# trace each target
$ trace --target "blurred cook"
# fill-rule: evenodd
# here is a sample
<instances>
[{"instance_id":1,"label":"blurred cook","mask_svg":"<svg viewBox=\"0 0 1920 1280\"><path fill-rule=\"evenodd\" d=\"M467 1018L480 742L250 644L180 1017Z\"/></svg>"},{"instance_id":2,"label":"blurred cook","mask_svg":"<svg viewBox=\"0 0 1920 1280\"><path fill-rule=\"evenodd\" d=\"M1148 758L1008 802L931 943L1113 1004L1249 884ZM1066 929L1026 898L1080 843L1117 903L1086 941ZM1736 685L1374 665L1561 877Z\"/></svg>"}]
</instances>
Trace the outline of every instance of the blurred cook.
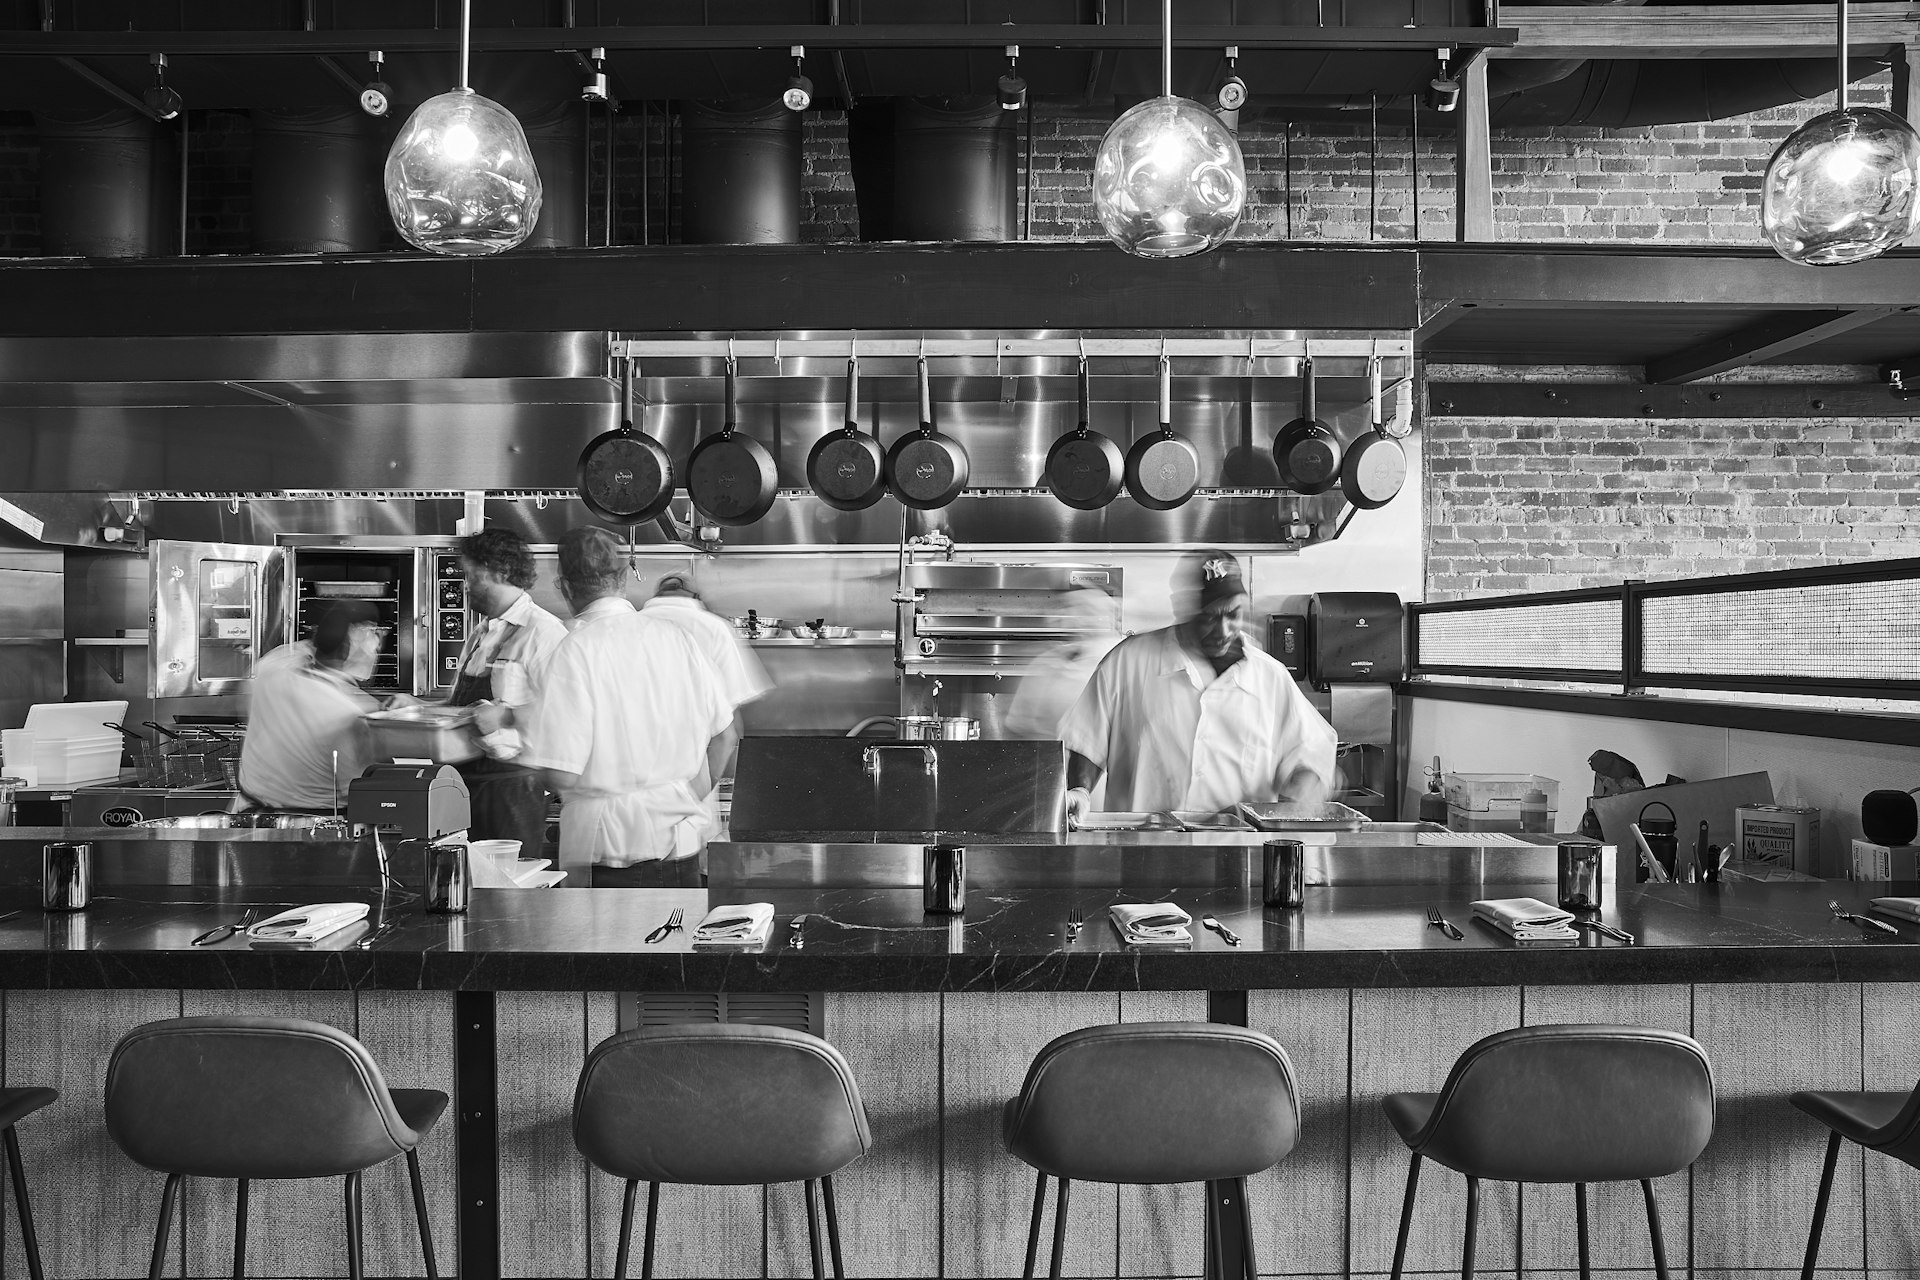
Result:
<instances>
[{"instance_id":1,"label":"blurred cook","mask_svg":"<svg viewBox=\"0 0 1920 1280\"><path fill-rule=\"evenodd\" d=\"M699 855L714 827L701 787L733 750L733 714L716 669L681 628L654 613L641 613L624 596L629 567L617 541L604 528L570 529L559 542L560 591L575 615L573 628L551 655L541 692L528 718L528 748L521 763L542 768L562 798L560 867L576 875L592 867L591 884L614 887L700 886Z\"/></svg>"},{"instance_id":2,"label":"blurred cook","mask_svg":"<svg viewBox=\"0 0 1920 1280\"><path fill-rule=\"evenodd\" d=\"M343 804L347 785L378 759L362 715L382 709L384 702L359 686L372 675L384 632L373 604L361 599L336 602L319 615L310 638L274 648L259 659L251 683L248 722L238 773L240 796L234 808L334 812Z\"/></svg>"},{"instance_id":3,"label":"blurred cook","mask_svg":"<svg viewBox=\"0 0 1920 1280\"><path fill-rule=\"evenodd\" d=\"M470 838L519 840L525 857L539 857L544 840L547 798L543 775L518 761L525 745L518 723L540 688L548 660L568 632L565 624L534 602L528 593L536 579L532 554L524 538L510 530L494 529L464 537L458 547L470 607L486 619L472 630L462 650L449 705L473 707L485 755L458 767L471 795Z\"/></svg>"},{"instance_id":4,"label":"blurred cook","mask_svg":"<svg viewBox=\"0 0 1920 1280\"><path fill-rule=\"evenodd\" d=\"M741 730L738 713L740 707L765 695L771 686L763 665L728 620L713 615L685 574L671 573L662 577L653 596L642 607L643 616L656 617L680 627L715 667L725 699L736 714L733 727L736 743ZM721 773L709 779L703 794L731 769L731 758L720 765Z\"/></svg>"},{"instance_id":5,"label":"blurred cook","mask_svg":"<svg viewBox=\"0 0 1920 1280\"><path fill-rule=\"evenodd\" d=\"M1215 550L1187 557L1175 579L1175 625L1123 639L1102 661L1061 727L1068 753L1069 817L1087 812L1092 786L1105 776L1105 808L1116 811L1220 811L1241 802L1325 800L1334 776L1336 736L1279 662L1243 640L1249 600L1239 563L1230 553Z\"/></svg>"}]
</instances>

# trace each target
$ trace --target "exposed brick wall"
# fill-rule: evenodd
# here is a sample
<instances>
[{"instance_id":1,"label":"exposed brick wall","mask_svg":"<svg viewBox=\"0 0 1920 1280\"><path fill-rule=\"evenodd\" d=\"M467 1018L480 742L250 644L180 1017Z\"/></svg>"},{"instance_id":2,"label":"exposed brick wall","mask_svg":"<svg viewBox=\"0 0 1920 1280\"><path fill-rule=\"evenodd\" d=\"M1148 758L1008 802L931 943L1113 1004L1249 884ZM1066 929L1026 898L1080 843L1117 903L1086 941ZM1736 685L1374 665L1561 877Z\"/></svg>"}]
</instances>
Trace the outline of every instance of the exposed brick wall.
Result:
<instances>
[{"instance_id":1,"label":"exposed brick wall","mask_svg":"<svg viewBox=\"0 0 1920 1280\"><path fill-rule=\"evenodd\" d=\"M1428 416L1423 426L1428 539L1428 599L1435 600L1761 570L1861 559L1920 555L1920 421L1911 418L1755 420L1494 419ZM1636 380L1638 370L1540 368L1527 376L1560 381ZM1863 370L1742 371L1740 381L1787 375L1822 381L1868 374ZM1428 378L1512 377L1515 371L1432 366Z\"/></svg>"}]
</instances>

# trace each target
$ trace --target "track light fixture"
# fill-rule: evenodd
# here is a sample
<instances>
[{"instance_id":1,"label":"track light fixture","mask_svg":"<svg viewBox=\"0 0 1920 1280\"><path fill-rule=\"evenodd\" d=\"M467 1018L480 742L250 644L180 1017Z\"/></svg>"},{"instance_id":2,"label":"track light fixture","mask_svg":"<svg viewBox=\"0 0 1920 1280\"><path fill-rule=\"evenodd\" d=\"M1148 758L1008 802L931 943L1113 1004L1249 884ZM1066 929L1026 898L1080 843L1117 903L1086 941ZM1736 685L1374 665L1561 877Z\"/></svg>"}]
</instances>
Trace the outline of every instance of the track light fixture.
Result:
<instances>
[{"instance_id":1,"label":"track light fixture","mask_svg":"<svg viewBox=\"0 0 1920 1280\"><path fill-rule=\"evenodd\" d=\"M605 69L606 50L602 47L595 47L590 50L590 74L581 91L582 100L589 102L606 102L609 98L608 79Z\"/></svg>"},{"instance_id":2,"label":"track light fixture","mask_svg":"<svg viewBox=\"0 0 1920 1280\"><path fill-rule=\"evenodd\" d=\"M1020 49L1019 45L1007 45L1005 51L1008 61L1008 70L998 80L998 101L1002 110L1015 111L1023 109L1027 105L1028 89L1026 81L1019 74L1017 65Z\"/></svg>"},{"instance_id":3,"label":"track light fixture","mask_svg":"<svg viewBox=\"0 0 1920 1280\"><path fill-rule=\"evenodd\" d=\"M148 109L159 119L168 120L178 117L184 102L179 92L165 83L165 72L169 64L167 54L155 53L149 58L155 73L155 82L142 95Z\"/></svg>"},{"instance_id":4,"label":"track light fixture","mask_svg":"<svg viewBox=\"0 0 1920 1280\"><path fill-rule=\"evenodd\" d=\"M1438 53L1438 72L1430 82L1425 95L1426 106L1435 111L1445 113L1453 112L1457 107L1461 90L1460 84L1450 68L1451 49L1440 49Z\"/></svg>"},{"instance_id":5,"label":"track light fixture","mask_svg":"<svg viewBox=\"0 0 1920 1280\"><path fill-rule=\"evenodd\" d=\"M1236 112L1246 104L1249 94L1247 83L1237 73L1238 46L1228 46L1225 51L1228 74L1217 90L1216 99L1218 109L1223 112Z\"/></svg>"},{"instance_id":6,"label":"track light fixture","mask_svg":"<svg viewBox=\"0 0 1920 1280\"><path fill-rule=\"evenodd\" d=\"M381 77L385 54L380 50L369 51L368 58L372 68L372 78L361 89L358 100L361 110L370 117L383 118L390 113L392 105L392 90Z\"/></svg>"},{"instance_id":7,"label":"track light fixture","mask_svg":"<svg viewBox=\"0 0 1920 1280\"><path fill-rule=\"evenodd\" d=\"M794 70L782 95L782 102L789 109L796 112L806 111L813 102L813 82L803 73L805 47L800 45L790 46L790 54L794 63Z\"/></svg>"}]
</instances>

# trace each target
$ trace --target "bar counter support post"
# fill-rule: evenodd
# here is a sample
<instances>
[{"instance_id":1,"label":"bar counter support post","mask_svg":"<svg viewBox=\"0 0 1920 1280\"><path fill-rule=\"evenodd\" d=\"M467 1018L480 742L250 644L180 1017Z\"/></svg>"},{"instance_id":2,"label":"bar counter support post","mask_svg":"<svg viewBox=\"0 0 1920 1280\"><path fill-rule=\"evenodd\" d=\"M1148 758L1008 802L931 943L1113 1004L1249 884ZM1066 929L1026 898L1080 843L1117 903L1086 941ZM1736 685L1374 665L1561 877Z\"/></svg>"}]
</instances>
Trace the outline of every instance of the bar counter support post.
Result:
<instances>
[{"instance_id":1,"label":"bar counter support post","mask_svg":"<svg viewBox=\"0 0 1920 1280\"><path fill-rule=\"evenodd\" d=\"M457 1179L457 1272L462 1280L497 1280L500 1275L499 1188L497 1114L496 1019L495 994L490 991L460 991L455 994L455 1031Z\"/></svg>"},{"instance_id":2,"label":"bar counter support post","mask_svg":"<svg viewBox=\"0 0 1920 1280\"><path fill-rule=\"evenodd\" d=\"M1247 1247L1251 1237L1250 1223L1243 1193L1243 1179L1207 1182L1206 1266L1204 1273L1207 1280L1259 1280L1250 1269L1251 1250ZM1245 1027L1248 1022L1248 993L1244 991L1208 991L1207 996L1208 1022Z\"/></svg>"}]
</instances>

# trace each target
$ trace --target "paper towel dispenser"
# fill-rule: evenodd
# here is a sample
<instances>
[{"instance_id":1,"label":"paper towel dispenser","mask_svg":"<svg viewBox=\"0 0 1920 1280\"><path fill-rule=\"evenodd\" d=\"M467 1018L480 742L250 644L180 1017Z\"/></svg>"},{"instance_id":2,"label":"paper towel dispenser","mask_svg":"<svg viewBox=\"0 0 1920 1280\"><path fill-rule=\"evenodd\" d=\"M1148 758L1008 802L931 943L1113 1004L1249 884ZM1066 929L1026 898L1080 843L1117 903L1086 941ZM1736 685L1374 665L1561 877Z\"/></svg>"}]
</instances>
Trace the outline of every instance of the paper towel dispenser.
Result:
<instances>
[{"instance_id":1,"label":"paper towel dispenser","mask_svg":"<svg viewBox=\"0 0 1920 1280\"><path fill-rule=\"evenodd\" d=\"M1317 593L1309 598L1309 677L1315 684L1354 683L1393 683L1405 678L1405 609L1397 594L1380 592Z\"/></svg>"}]
</instances>

